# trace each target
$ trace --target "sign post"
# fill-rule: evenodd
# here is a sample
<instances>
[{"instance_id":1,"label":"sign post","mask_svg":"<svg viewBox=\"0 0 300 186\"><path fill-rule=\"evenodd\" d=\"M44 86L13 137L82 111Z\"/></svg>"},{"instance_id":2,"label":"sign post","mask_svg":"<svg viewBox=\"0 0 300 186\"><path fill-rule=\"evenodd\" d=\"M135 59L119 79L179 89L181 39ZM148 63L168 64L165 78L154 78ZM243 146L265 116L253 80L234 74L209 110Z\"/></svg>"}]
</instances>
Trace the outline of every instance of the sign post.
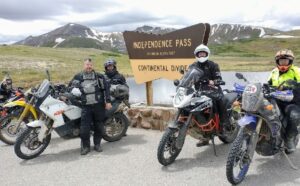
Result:
<instances>
[{"instance_id":1,"label":"sign post","mask_svg":"<svg viewBox=\"0 0 300 186\"><path fill-rule=\"evenodd\" d=\"M148 81L147 83L146 81L146 91L147 105L149 106L153 105L153 90L152 81Z\"/></svg>"},{"instance_id":2,"label":"sign post","mask_svg":"<svg viewBox=\"0 0 300 186\"><path fill-rule=\"evenodd\" d=\"M195 48L202 43L207 45L210 31L210 25L201 23L192 26L161 35L150 34L130 31L125 31L123 34L131 65L136 83L146 83L147 105L153 105L153 95L152 80L163 78L171 80L178 79L182 76L179 72L182 69L187 70L189 65L192 64L195 58L193 53Z\"/></svg>"}]
</instances>

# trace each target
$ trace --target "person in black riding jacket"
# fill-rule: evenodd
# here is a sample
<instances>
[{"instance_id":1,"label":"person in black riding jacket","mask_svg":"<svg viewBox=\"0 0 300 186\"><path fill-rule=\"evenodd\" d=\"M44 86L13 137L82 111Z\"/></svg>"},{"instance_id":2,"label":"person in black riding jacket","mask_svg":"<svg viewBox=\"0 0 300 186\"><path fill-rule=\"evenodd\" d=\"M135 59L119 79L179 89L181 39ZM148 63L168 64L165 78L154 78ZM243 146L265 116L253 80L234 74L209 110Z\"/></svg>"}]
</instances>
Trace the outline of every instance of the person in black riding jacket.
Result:
<instances>
[{"instance_id":1,"label":"person in black riding jacket","mask_svg":"<svg viewBox=\"0 0 300 186\"><path fill-rule=\"evenodd\" d=\"M117 64L115 60L113 59L108 59L104 64L105 74L107 78L108 79L110 84L114 85L119 84L126 85L126 80L124 76L117 71Z\"/></svg>"},{"instance_id":2,"label":"person in black riding jacket","mask_svg":"<svg viewBox=\"0 0 300 186\"><path fill-rule=\"evenodd\" d=\"M117 62L113 59L109 59L104 63L104 67L106 79L108 81L110 85L125 85L128 89L129 87L127 84L126 80L124 76L118 72L117 67ZM119 97L118 98L113 96L116 96L112 93L111 92L111 96L115 98L115 99L119 101L122 100L128 104L129 106L129 94L125 94L127 95ZM113 101L112 103L112 107L115 108L117 104ZM127 134L124 134L124 136L127 136Z\"/></svg>"},{"instance_id":3,"label":"person in black riding jacket","mask_svg":"<svg viewBox=\"0 0 300 186\"><path fill-rule=\"evenodd\" d=\"M195 83L195 89L198 90L214 90L216 96L212 97L216 102L217 105L220 118L220 122L223 129L223 130L228 128L230 127L230 123L229 121L226 107L222 99L223 99L224 96L221 87L217 85L215 85L216 82L222 80L222 79L219 67L215 62L208 60L210 55L210 49L206 46L204 44L200 44L202 45L197 46L194 52L194 53L196 60L190 67L195 67L201 69L204 73L204 77L200 78L202 79L206 79L208 83ZM209 139L205 138L202 138L197 144L198 147L209 144Z\"/></svg>"},{"instance_id":4,"label":"person in black riding jacket","mask_svg":"<svg viewBox=\"0 0 300 186\"><path fill-rule=\"evenodd\" d=\"M90 137L91 125L94 124L94 150L98 152L102 152L102 148L100 146L102 137L103 129L103 122L105 118L105 109L109 110L112 106L111 105L109 87L109 83L105 79L104 75L101 74L94 71L92 59L88 58L84 60L84 67L83 71L75 75L69 84L70 86L74 85L75 89L79 89L82 106L82 110L80 130L81 144L81 155L85 155L90 152Z\"/></svg>"}]
</instances>

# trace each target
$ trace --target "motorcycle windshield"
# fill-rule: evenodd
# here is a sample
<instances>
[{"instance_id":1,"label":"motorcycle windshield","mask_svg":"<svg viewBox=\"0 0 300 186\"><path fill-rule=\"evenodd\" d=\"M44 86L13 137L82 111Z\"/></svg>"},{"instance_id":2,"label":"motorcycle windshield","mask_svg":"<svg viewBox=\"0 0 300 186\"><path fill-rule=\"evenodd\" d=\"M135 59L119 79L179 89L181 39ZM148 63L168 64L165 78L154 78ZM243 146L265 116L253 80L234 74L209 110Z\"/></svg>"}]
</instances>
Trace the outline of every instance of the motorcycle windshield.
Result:
<instances>
[{"instance_id":1,"label":"motorcycle windshield","mask_svg":"<svg viewBox=\"0 0 300 186\"><path fill-rule=\"evenodd\" d=\"M180 81L180 82L179 86L182 87L192 87L196 82L200 80L204 74L204 73L201 69L195 68L190 68L184 75Z\"/></svg>"},{"instance_id":2,"label":"motorcycle windshield","mask_svg":"<svg viewBox=\"0 0 300 186\"><path fill-rule=\"evenodd\" d=\"M36 93L35 92L36 97L41 98L43 98L47 93L50 87L50 83L49 81L45 79L39 87L39 88Z\"/></svg>"}]
</instances>

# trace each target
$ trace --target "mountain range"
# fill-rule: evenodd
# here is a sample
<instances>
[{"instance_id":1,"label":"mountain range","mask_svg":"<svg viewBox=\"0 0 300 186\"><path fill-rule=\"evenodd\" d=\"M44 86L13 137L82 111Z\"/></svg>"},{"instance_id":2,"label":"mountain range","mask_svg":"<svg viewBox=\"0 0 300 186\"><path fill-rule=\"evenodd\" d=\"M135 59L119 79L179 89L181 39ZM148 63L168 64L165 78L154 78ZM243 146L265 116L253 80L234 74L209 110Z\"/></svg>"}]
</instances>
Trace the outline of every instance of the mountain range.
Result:
<instances>
[{"instance_id":1,"label":"mountain range","mask_svg":"<svg viewBox=\"0 0 300 186\"><path fill-rule=\"evenodd\" d=\"M41 47L54 47L52 48L61 47L88 48L95 48L97 49L113 51L125 53L126 49L122 32L115 32L107 33L101 32L83 25L72 23L70 23L49 32L38 36L30 36L13 44ZM243 39L268 38L296 38L300 37L299 30L288 31L286 32L270 28L249 26L236 24L212 24L208 43L211 44L224 44L223 43L235 41ZM145 25L137 28L133 31L157 34L163 34L177 30L174 28L170 28L154 27Z\"/></svg>"}]
</instances>

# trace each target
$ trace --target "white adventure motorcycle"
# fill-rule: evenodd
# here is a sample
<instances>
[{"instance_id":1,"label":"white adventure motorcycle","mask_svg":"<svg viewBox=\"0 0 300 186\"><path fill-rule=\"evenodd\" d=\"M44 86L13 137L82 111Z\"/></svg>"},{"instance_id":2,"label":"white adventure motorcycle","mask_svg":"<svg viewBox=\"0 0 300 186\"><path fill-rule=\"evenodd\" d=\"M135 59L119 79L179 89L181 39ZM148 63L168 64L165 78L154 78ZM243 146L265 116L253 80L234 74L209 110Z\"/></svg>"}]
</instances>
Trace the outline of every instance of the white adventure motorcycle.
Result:
<instances>
[{"instance_id":1,"label":"white adventure motorcycle","mask_svg":"<svg viewBox=\"0 0 300 186\"><path fill-rule=\"evenodd\" d=\"M35 108L40 110L40 116L39 120L36 120L27 124L27 129L22 132L15 143L14 149L17 156L22 159L32 159L40 155L47 147L51 139L51 134L54 129L57 132L59 136L66 139L79 136L80 132L80 126L81 112L80 103L75 96L70 93L61 94L60 99L53 98L53 87L50 81L44 80L37 91L33 94L34 98L34 104ZM115 102L113 105L113 109L106 113L106 119L104 125L104 130L103 139L110 142L119 140L123 137L127 130L129 123L127 118L122 111L126 107L126 103L122 102Z\"/></svg>"}]
</instances>

